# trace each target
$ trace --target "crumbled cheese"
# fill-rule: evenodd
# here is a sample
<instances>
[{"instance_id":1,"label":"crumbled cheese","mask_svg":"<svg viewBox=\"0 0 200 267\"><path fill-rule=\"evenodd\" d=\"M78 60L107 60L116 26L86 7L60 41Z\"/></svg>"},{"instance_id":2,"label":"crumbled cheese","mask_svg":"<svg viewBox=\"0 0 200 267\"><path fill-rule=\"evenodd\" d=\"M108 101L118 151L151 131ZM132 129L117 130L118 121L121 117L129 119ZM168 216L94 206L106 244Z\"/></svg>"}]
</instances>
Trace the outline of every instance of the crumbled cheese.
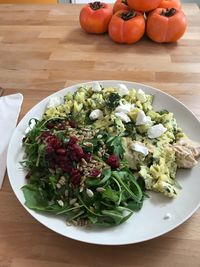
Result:
<instances>
[{"instance_id":1,"label":"crumbled cheese","mask_svg":"<svg viewBox=\"0 0 200 267\"><path fill-rule=\"evenodd\" d=\"M167 127L166 129L162 124L157 124L149 128L147 134L150 139L151 137L151 139L160 137L161 135L167 131Z\"/></svg>"},{"instance_id":2,"label":"crumbled cheese","mask_svg":"<svg viewBox=\"0 0 200 267\"><path fill-rule=\"evenodd\" d=\"M34 127L36 123L36 121L32 119L30 122L29 126L26 128L25 133L26 134L30 132Z\"/></svg>"},{"instance_id":3,"label":"crumbled cheese","mask_svg":"<svg viewBox=\"0 0 200 267\"><path fill-rule=\"evenodd\" d=\"M115 115L116 117L120 118L123 122L127 123L131 121L128 115L122 112L116 112Z\"/></svg>"},{"instance_id":4,"label":"crumbled cheese","mask_svg":"<svg viewBox=\"0 0 200 267\"><path fill-rule=\"evenodd\" d=\"M102 91L102 87L100 86L99 82L95 81L94 83L93 81L92 89L94 92L98 92Z\"/></svg>"},{"instance_id":5,"label":"crumbled cheese","mask_svg":"<svg viewBox=\"0 0 200 267\"><path fill-rule=\"evenodd\" d=\"M129 91L126 85L124 84L118 84L117 87L117 91L120 96L128 95L129 93Z\"/></svg>"},{"instance_id":6,"label":"crumbled cheese","mask_svg":"<svg viewBox=\"0 0 200 267\"><path fill-rule=\"evenodd\" d=\"M149 152L147 147L142 145L138 143L134 143L131 145L131 149L137 152L139 152L145 155L146 156L147 156Z\"/></svg>"},{"instance_id":7,"label":"crumbled cheese","mask_svg":"<svg viewBox=\"0 0 200 267\"><path fill-rule=\"evenodd\" d=\"M136 121L136 125L144 125L150 122L151 122L151 118L148 116L146 116L143 110L139 110L137 116Z\"/></svg>"},{"instance_id":8,"label":"crumbled cheese","mask_svg":"<svg viewBox=\"0 0 200 267\"><path fill-rule=\"evenodd\" d=\"M147 99L146 95L142 89L139 89L136 94L137 99L142 103L146 102L147 100Z\"/></svg>"},{"instance_id":9,"label":"crumbled cheese","mask_svg":"<svg viewBox=\"0 0 200 267\"><path fill-rule=\"evenodd\" d=\"M50 108L54 108L64 103L64 101L62 97L54 96L56 97L51 97L46 107L47 109Z\"/></svg>"},{"instance_id":10,"label":"crumbled cheese","mask_svg":"<svg viewBox=\"0 0 200 267\"><path fill-rule=\"evenodd\" d=\"M95 110L94 110L90 113L89 117L91 120L95 120L103 117L103 112L101 110L97 109Z\"/></svg>"},{"instance_id":11,"label":"crumbled cheese","mask_svg":"<svg viewBox=\"0 0 200 267\"><path fill-rule=\"evenodd\" d=\"M122 112L126 114L130 112L132 108L133 110L135 107L135 105L133 104L128 103L126 104L120 104L115 110L115 112Z\"/></svg>"}]
</instances>

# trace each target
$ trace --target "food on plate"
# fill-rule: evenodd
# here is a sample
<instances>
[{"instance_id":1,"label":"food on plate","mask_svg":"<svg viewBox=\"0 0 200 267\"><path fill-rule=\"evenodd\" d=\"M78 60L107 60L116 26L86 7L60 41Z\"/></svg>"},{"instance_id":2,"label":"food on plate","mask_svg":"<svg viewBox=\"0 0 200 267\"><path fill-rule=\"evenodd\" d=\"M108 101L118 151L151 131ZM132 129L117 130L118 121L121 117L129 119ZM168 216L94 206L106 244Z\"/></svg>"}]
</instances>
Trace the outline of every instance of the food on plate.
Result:
<instances>
[{"instance_id":1,"label":"food on plate","mask_svg":"<svg viewBox=\"0 0 200 267\"><path fill-rule=\"evenodd\" d=\"M130 9L132 9L143 12L147 12L157 8L161 2L161 0L127 0L128 4L128 7L129 5Z\"/></svg>"},{"instance_id":2,"label":"food on plate","mask_svg":"<svg viewBox=\"0 0 200 267\"><path fill-rule=\"evenodd\" d=\"M137 11L132 11L120 10L113 15L109 24L109 28L108 32L111 39L116 42L121 43L125 43L129 44L134 43L140 40L144 34L145 30L145 20L143 14Z\"/></svg>"},{"instance_id":3,"label":"food on plate","mask_svg":"<svg viewBox=\"0 0 200 267\"><path fill-rule=\"evenodd\" d=\"M90 3L83 7L81 10L79 18L80 24L83 30L84 30L89 33L100 34L107 32L108 28L108 25L112 16L112 8L106 3L105 3L97 1L96 2Z\"/></svg>"},{"instance_id":4,"label":"food on plate","mask_svg":"<svg viewBox=\"0 0 200 267\"><path fill-rule=\"evenodd\" d=\"M190 140L178 126L174 114L166 110L154 111L153 104L154 95L147 94L142 90L128 89L124 83L111 87L104 87L96 81L88 85L81 85L74 94L70 92L63 97L51 97L41 119L32 118L23 139L24 157L23 165L27 172L27 184L22 187L25 199L25 204L28 208L38 211L44 211L67 217L67 221L76 225L88 225L92 224L104 226L111 226L118 225L126 221L135 212L140 210L147 195L148 190L159 192L168 197L176 197L181 188L176 178L177 168L191 168L195 165L200 154L200 145Z\"/></svg>"},{"instance_id":5,"label":"food on plate","mask_svg":"<svg viewBox=\"0 0 200 267\"><path fill-rule=\"evenodd\" d=\"M176 157L177 166L180 168L191 168L197 164L197 159L200 155L200 144L194 142L188 138L182 138L176 142L173 146L175 151Z\"/></svg>"},{"instance_id":6,"label":"food on plate","mask_svg":"<svg viewBox=\"0 0 200 267\"><path fill-rule=\"evenodd\" d=\"M113 13L115 13L120 10L130 10L128 6L127 0L117 0L114 5L113 8Z\"/></svg>"},{"instance_id":7,"label":"food on plate","mask_svg":"<svg viewBox=\"0 0 200 267\"><path fill-rule=\"evenodd\" d=\"M168 9L166 8L170 9L173 8L177 9L181 9L181 1L179 0L162 0L159 6L157 7L162 8Z\"/></svg>"},{"instance_id":8,"label":"food on plate","mask_svg":"<svg viewBox=\"0 0 200 267\"><path fill-rule=\"evenodd\" d=\"M181 38L185 32L187 26L187 22L186 17L182 10L174 9L176 8L165 9L161 8L157 8L150 13L147 18L146 35L152 40L159 43L164 43L175 42Z\"/></svg>"}]
</instances>

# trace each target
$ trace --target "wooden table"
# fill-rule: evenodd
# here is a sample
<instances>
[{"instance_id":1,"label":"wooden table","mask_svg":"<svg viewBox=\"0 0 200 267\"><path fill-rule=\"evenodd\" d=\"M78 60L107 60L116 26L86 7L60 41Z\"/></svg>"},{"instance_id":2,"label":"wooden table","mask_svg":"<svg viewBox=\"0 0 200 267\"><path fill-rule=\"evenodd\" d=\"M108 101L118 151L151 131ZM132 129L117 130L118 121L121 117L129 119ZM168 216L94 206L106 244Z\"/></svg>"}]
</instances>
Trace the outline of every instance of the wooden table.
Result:
<instances>
[{"instance_id":1,"label":"wooden table","mask_svg":"<svg viewBox=\"0 0 200 267\"><path fill-rule=\"evenodd\" d=\"M20 118L39 101L50 94L66 86L84 81L103 79L119 79L139 82L154 86L174 96L186 104L200 119L200 10L196 4L184 4L183 7L188 19L189 26L186 34L178 43L165 45L157 44L145 39L134 45L119 45L112 42L107 35L95 36L84 33L80 28L78 20L80 6L60 5L0 5L0 86L5 87L5 94L21 92L25 97ZM0 197L0 267L10 266L15 267L79 267L94 266L98 267L111 266L119 267L130 266L149 266L160 267L165 266L170 267L179 266L183 267L200 266L200 211L196 212L190 219L178 228L163 236L150 241L132 245L116 247L112 246L100 246L83 243L62 237L43 226L30 216L19 203L11 189L6 175Z\"/></svg>"}]
</instances>

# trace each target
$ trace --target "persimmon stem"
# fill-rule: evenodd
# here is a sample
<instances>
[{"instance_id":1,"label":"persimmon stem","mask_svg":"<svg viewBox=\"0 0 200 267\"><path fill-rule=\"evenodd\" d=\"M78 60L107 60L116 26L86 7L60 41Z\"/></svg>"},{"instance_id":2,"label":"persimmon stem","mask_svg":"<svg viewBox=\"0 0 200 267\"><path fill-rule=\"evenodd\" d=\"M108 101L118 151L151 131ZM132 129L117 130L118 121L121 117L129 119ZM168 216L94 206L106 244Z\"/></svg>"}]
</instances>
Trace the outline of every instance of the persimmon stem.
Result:
<instances>
[{"instance_id":1,"label":"persimmon stem","mask_svg":"<svg viewBox=\"0 0 200 267\"><path fill-rule=\"evenodd\" d=\"M103 8L103 4L99 1L94 1L96 2L89 3L90 7L94 10L97 10Z\"/></svg>"},{"instance_id":2,"label":"persimmon stem","mask_svg":"<svg viewBox=\"0 0 200 267\"><path fill-rule=\"evenodd\" d=\"M132 19L133 18L137 15L135 11L127 11L129 12L124 12L119 15L122 19L126 21Z\"/></svg>"},{"instance_id":3,"label":"persimmon stem","mask_svg":"<svg viewBox=\"0 0 200 267\"><path fill-rule=\"evenodd\" d=\"M169 17L173 16L176 12L176 9L174 8L167 8L165 11L164 8L160 14L162 16Z\"/></svg>"}]
</instances>

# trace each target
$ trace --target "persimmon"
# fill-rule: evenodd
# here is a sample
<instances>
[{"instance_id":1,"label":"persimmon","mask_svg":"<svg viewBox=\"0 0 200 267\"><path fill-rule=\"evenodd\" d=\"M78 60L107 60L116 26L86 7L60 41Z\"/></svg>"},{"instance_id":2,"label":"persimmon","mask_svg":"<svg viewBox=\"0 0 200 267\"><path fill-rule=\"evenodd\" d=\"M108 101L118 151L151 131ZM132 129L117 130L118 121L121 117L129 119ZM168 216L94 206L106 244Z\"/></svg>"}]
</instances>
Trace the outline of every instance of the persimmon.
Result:
<instances>
[{"instance_id":1,"label":"persimmon","mask_svg":"<svg viewBox=\"0 0 200 267\"><path fill-rule=\"evenodd\" d=\"M181 4L180 0L162 0L159 6L157 7L164 8L170 8L181 9Z\"/></svg>"},{"instance_id":2,"label":"persimmon","mask_svg":"<svg viewBox=\"0 0 200 267\"><path fill-rule=\"evenodd\" d=\"M169 9L157 8L148 15L147 21L146 32L149 38L154 41L160 43L164 43L175 42L182 37L186 29L187 25L187 20L185 15L182 10L178 10L173 8Z\"/></svg>"},{"instance_id":3,"label":"persimmon","mask_svg":"<svg viewBox=\"0 0 200 267\"><path fill-rule=\"evenodd\" d=\"M130 10L132 11L120 10L113 15L109 25L108 32L111 39L116 42L121 43L125 43L129 44L134 43L140 40L144 34L145 30L145 20L143 15L141 12Z\"/></svg>"},{"instance_id":4,"label":"persimmon","mask_svg":"<svg viewBox=\"0 0 200 267\"><path fill-rule=\"evenodd\" d=\"M129 10L129 9L128 5L127 0L117 0L114 4L113 9L113 13L115 13L120 10Z\"/></svg>"},{"instance_id":5,"label":"persimmon","mask_svg":"<svg viewBox=\"0 0 200 267\"><path fill-rule=\"evenodd\" d=\"M80 24L82 28L82 29L89 33L92 33L99 34L107 32L109 23L113 14L112 9L108 4L102 2L96 1L97 2L90 3L84 6L81 10L79 18Z\"/></svg>"},{"instance_id":6,"label":"persimmon","mask_svg":"<svg viewBox=\"0 0 200 267\"><path fill-rule=\"evenodd\" d=\"M129 8L132 9L143 12L147 12L157 8L161 2L163 0L127 0Z\"/></svg>"}]
</instances>

